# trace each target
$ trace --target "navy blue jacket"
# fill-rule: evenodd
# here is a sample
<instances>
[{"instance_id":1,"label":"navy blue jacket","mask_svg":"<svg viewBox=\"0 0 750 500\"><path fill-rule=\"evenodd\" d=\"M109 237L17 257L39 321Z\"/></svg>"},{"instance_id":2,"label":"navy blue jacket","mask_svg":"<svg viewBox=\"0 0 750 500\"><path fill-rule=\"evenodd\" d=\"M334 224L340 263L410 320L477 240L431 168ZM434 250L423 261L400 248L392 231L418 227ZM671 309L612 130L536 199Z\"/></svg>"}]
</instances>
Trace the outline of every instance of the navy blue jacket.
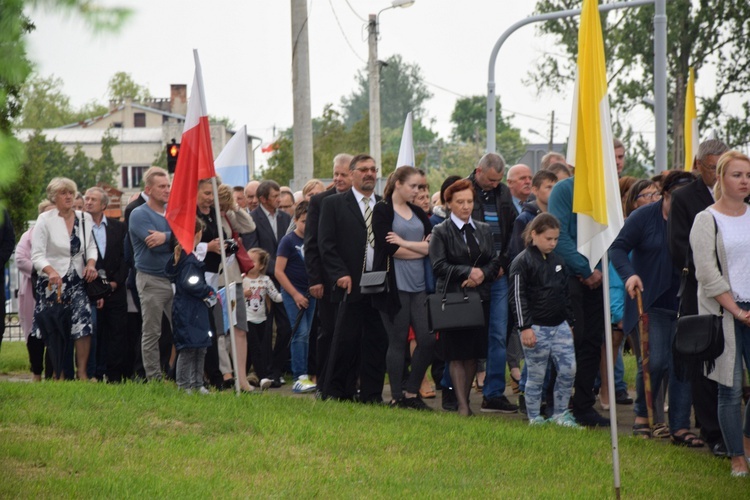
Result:
<instances>
[{"instance_id":1,"label":"navy blue jacket","mask_svg":"<svg viewBox=\"0 0 750 500\"><path fill-rule=\"evenodd\" d=\"M679 281L679 273L673 264L669 249L667 223L662 214L663 200L637 209L626 219L623 227L609 250L609 258L624 282L636 273L641 278L644 287L643 296L643 306L646 311L666 292ZM637 326L638 317L636 301L626 296L622 330L629 333ZM632 250L632 261L628 257Z\"/></svg>"},{"instance_id":2,"label":"navy blue jacket","mask_svg":"<svg viewBox=\"0 0 750 500\"><path fill-rule=\"evenodd\" d=\"M202 348L211 346L211 335L209 318L210 310L204 300L216 295L214 291L206 282L204 276L204 265L193 254L187 255L183 251L177 265L174 264L174 257L170 258L165 270L166 275L176 286L172 310L172 322L174 341L175 346L178 351L185 348Z\"/></svg>"}]
</instances>

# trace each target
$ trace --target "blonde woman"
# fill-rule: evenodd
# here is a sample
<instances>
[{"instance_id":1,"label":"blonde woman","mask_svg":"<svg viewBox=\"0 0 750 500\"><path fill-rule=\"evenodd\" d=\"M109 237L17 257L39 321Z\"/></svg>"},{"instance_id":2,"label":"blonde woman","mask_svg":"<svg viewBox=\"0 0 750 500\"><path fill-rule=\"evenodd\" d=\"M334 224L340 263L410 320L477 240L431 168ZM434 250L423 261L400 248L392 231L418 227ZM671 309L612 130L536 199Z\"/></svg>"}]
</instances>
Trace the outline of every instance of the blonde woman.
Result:
<instances>
[{"instance_id":1,"label":"blonde woman","mask_svg":"<svg viewBox=\"0 0 750 500\"><path fill-rule=\"evenodd\" d=\"M694 260L698 285L699 313L719 315L723 312L724 352L715 360L715 369L706 376L718 383L718 414L720 427L727 450L727 456L731 458L731 476L736 477L749 476L747 459L750 455L750 411L745 410L744 420L741 413L743 374L743 358L746 366L750 366L750 211L746 202L750 189L750 158L737 151L728 151L719 158L716 170L715 203L696 216L690 235L690 243Z\"/></svg>"},{"instance_id":2,"label":"blonde woman","mask_svg":"<svg viewBox=\"0 0 750 500\"><path fill-rule=\"evenodd\" d=\"M35 309L35 319L32 329L33 335L40 336L36 320L36 315L56 302L58 288L61 289L62 301L70 306L71 313L71 325L70 336L75 343L77 374L79 379L87 381L86 367L90 350L91 336L93 332L90 302L84 287L84 281L89 282L98 276L95 265L98 254L92 232L93 221L90 215L73 209L77 188L75 182L62 176L51 179L46 190L48 198L56 207L40 214L34 227L32 238L31 260L39 275L37 290L38 299ZM72 373L62 373L61 367L56 367L56 378L72 377ZM86 233L84 237L83 230L84 226Z\"/></svg>"}]
</instances>

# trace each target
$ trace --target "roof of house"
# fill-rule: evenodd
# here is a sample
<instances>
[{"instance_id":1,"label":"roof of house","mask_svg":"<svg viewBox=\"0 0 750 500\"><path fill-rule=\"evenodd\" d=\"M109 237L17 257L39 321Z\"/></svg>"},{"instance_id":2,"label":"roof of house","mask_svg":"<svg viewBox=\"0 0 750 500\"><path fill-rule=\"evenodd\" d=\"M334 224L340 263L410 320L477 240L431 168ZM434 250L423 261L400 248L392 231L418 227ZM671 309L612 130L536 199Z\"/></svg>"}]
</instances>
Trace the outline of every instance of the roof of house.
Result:
<instances>
[{"instance_id":1,"label":"roof of house","mask_svg":"<svg viewBox=\"0 0 750 500\"><path fill-rule=\"evenodd\" d=\"M111 128L107 129L85 128L62 128L44 129L40 131L48 140L52 140L62 143L101 144L103 138L107 134L117 139L119 143L152 143L161 144L163 141L163 132L161 127L157 128ZM36 132L32 129L21 129L15 134L18 139L25 142Z\"/></svg>"},{"instance_id":2,"label":"roof of house","mask_svg":"<svg viewBox=\"0 0 750 500\"><path fill-rule=\"evenodd\" d=\"M111 109L105 114L89 118L85 120L65 125L59 128L67 129L81 127L86 128L99 121L110 116L115 113L121 111L125 108L126 104L121 104L116 107ZM130 103L131 108L161 115L176 119L180 121L184 121L186 116L182 115L176 114L136 103Z\"/></svg>"}]
</instances>

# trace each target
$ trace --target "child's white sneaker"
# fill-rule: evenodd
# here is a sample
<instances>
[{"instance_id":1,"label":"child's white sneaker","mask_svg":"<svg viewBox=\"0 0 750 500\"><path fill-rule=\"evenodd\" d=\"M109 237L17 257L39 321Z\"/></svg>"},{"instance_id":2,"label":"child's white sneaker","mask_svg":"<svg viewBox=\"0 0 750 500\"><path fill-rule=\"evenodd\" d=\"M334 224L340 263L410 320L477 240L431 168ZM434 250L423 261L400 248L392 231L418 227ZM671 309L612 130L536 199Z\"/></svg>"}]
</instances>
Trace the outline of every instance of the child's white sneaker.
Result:
<instances>
[{"instance_id":1,"label":"child's white sneaker","mask_svg":"<svg viewBox=\"0 0 750 500\"><path fill-rule=\"evenodd\" d=\"M315 383L310 380L307 375L301 375L294 383L292 389L294 393L307 393L315 391L317 387Z\"/></svg>"},{"instance_id":2,"label":"child's white sneaker","mask_svg":"<svg viewBox=\"0 0 750 500\"><path fill-rule=\"evenodd\" d=\"M529 420L529 425L532 426L538 426L543 425L547 423L547 421L543 416L539 415L538 415L532 419Z\"/></svg>"},{"instance_id":3,"label":"child's white sneaker","mask_svg":"<svg viewBox=\"0 0 750 500\"><path fill-rule=\"evenodd\" d=\"M565 427L573 428L578 429L583 429L583 427L578 424L570 410L565 410L562 414L552 418L553 421L558 425Z\"/></svg>"}]
</instances>

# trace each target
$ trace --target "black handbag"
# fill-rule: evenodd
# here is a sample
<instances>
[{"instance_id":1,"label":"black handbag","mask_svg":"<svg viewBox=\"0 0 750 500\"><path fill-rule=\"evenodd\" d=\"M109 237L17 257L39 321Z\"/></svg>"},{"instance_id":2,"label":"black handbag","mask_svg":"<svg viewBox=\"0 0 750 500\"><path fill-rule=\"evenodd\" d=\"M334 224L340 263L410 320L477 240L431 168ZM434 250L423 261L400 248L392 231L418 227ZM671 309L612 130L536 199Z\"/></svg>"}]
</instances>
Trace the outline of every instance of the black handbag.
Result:
<instances>
[{"instance_id":1,"label":"black handbag","mask_svg":"<svg viewBox=\"0 0 750 500\"><path fill-rule=\"evenodd\" d=\"M379 271L365 272L367 253L367 249L365 249L365 259L363 263L363 271L360 280L360 293L364 295L370 295L382 293L389 291L389 287L387 275L390 270L390 256L387 257L387 267L386 271Z\"/></svg>"},{"instance_id":2,"label":"black handbag","mask_svg":"<svg viewBox=\"0 0 750 500\"><path fill-rule=\"evenodd\" d=\"M673 356L676 374L683 380L694 378L703 374L709 374L715 369L715 360L724 352L723 315L724 309L720 306L720 315L707 314L682 316L682 299L689 270L689 260L691 251L689 248L682 272L681 283L678 295L680 301L678 312L677 328L673 344ZM715 242L717 250L717 265L721 273L721 267L718 256L718 229L715 222Z\"/></svg>"},{"instance_id":3,"label":"black handbag","mask_svg":"<svg viewBox=\"0 0 750 500\"><path fill-rule=\"evenodd\" d=\"M484 327L485 323L484 311L479 293L473 289L462 288L460 292L446 292L450 281L451 274L449 271L442 293L428 295L426 301L428 312L429 327L432 332L460 329L470 329Z\"/></svg>"},{"instance_id":4,"label":"black handbag","mask_svg":"<svg viewBox=\"0 0 750 500\"><path fill-rule=\"evenodd\" d=\"M106 277L106 272L103 270L98 270L98 274L96 278L90 282L83 281L84 288L88 296L91 301L97 301L109 297L112 293L112 289ZM83 253L84 267L86 264L86 243L85 218L83 213L81 213L81 224L83 239Z\"/></svg>"}]
</instances>

